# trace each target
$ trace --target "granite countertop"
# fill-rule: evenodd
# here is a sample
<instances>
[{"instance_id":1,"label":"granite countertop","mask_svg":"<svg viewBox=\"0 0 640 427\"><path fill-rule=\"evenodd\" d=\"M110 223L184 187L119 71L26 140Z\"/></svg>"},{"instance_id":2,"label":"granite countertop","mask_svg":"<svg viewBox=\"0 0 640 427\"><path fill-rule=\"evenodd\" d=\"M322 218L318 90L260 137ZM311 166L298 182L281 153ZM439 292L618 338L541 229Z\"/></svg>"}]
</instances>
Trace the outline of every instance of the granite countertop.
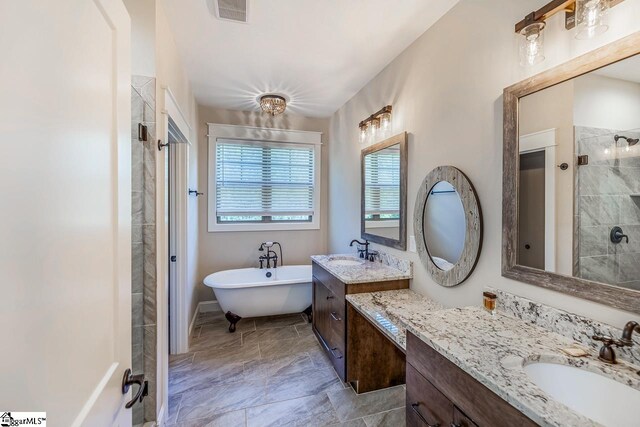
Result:
<instances>
[{"instance_id":1,"label":"granite countertop","mask_svg":"<svg viewBox=\"0 0 640 427\"><path fill-rule=\"evenodd\" d=\"M635 372L637 368L625 363L610 366L599 361L593 349L589 349L590 356L578 358L566 356L559 349L575 346L576 342L569 338L519 319L501 314L492 315L480 307L469 307L439 310L432 307L433 302L409 290L348 295L347 300L360 312L401 346L406 343L405 338L399 338L403 329L409 330L422 340L535 422L543 426L599 426L596 422L577 413L558 402L534 384L523 369L524 364L536 362L547 362L571 365L616 379L640 391L640 379Z\"/></svg>"},{"instance_id":2,"label":"granite countertop","mask_svg":"<svg viewBox=\"0 0 640 427\"><path fill-rule=\"evenodd\" d=\"M441 305L409 289L401 289L403 290L383 291L367 293L349 294L345 296L348 302L401 348L406 350L406 332L407 324L414 322L419 324L425 321L427 316L433 311L444 309Z\"/></svg>"},{"instance_id":3,"label":"granite countertop","mask_svg":"<svg viewBox=\"0 0 640 427\"><path fill-rule=\"evenodd\" d=\"M407 261L398 259L391 259L385 255L385 263L376 260L374 262L363 260L362 264L346 266L334 265L328 263L333 259L360 259L352 254L334 254L330 255L317 255L311 256L311 259L344 283L351 284L408 279L412 279L411 263ZM394 265L388 265L388 263L394 263Z\"/></svg>"}]
</instances>

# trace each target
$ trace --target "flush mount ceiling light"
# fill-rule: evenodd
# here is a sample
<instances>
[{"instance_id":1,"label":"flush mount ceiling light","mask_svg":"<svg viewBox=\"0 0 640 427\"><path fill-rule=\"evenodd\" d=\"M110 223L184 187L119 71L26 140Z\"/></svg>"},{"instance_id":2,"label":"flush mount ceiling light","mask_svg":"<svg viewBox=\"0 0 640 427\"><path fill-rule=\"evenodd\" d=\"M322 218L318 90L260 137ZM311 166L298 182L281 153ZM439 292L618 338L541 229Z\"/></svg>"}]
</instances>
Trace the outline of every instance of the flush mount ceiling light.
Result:
<instances>
[{"instance_id":1,"label":"flush mount ceiling light","mask_svg":"<svg viewBox=\"0 0 640 427\"><path fill-rule=\"evenodd\" d=\"M624 0L553 0L536 11L532 12L515 25L515 32L520 35L519 48L520 64L524 66L531 66L544 61L544 33L545 21L559 12L565 12L565 29L569 30L577 27L576 39L587 39L603 33L608 29L605 21L606 13L610 7L614 6Z\"/></svg>"},{"instance_id":2,"label":"flush mount ceiling light","mask_svg":"<svg viewBox=\"0 0 640 427\"><path fill-rule=\"evenodd\" d=\"M391 117L392 107L391 105L387 105L359 123L360 135L359 139L361 143L370 142L375 142L376 138L380 135L384 137L389 136L391 128Z\"/></svg>"},{"instance_id":3,"label":"flush mount ceiling light","mask_svg":"<svg viewBox=\"0 0 640 427\"><path fill-rule=\"evenodd\" d=\"M273 116L281 114L286 110L287 102L285 98L279 95L271 94L267 94L260 97L259 103L262 111Z\"/></svg>"}]
</instances>

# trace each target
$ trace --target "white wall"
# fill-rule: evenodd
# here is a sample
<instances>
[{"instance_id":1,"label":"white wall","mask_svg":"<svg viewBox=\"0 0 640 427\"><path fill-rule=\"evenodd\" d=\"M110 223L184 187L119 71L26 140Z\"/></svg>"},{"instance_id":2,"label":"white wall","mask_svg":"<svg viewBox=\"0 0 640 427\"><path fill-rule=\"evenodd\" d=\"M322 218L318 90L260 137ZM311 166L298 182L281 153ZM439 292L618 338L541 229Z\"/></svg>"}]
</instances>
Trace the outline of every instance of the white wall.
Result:
<instances>
[{"instance_id":1,"label":"white wall","mask_svg":"<svg viewBox=\"0 0 640 427\"><path fill-rule=\"evenodd\" d=\"M262 241L279 241L282 246L285 265L310 264L310 255L326 253L327 223L328 129L330 120L283 114L274 118L258 112L247 112L204 107L200 106L198 110L198 125L197 129L199 146L198 189L206 194L198 198L199 212L198 285L197 298L202 301L215 299L212 290L201 283L203 278L210 273L227 269L254 267L258 267L258 247ZM319 230L280 231L236 232L207 232L207 225L207 158L208 152L207 123L227 124L323 132L322 139L322 185L320 214L321 218ZM359 171L359 160L354 166L355 170Z\"/></svg>"},{"instance_id":2,"label":"white wall","mask_svg":"<svg viewBox=\"0 0 640 427\"><path fill-rule=\"evenodd\" d=\"M478 192L484 218L485 235L481 257L474 273L466 283L453 288L446 288L438 285L431 279L415 253L385 249L414 262L413 289L451 307L480 303L483 286L491 285L557 307L618 325L635 316L594 303L501 277L502 133L502 93L504 88L530 75L559 64L587 51L640 29L640 0L627 0L610 10L610 30L601 37L591 41L576 41L573 33L563 30L563 18L561 13L548 21L546 39L546 61L533 69L523 69L518 65L517 38L513 31L514 24L546 1L482 0L463 0L397 58L355 96L332 116L329 149L329 252L347 252L349 240L359 235L359 200L360 196L358 122L385 104L394 104L394 134L404 130L409 132L408 199L408 234L413 235L413 211L418 185L429 171L439 165L452 165L461 169L470 179Z\"/></svg>"},{"instance_id":3,"label":"white wall","mask_svg":"<svg viewBox=\"0 0 640 427\"><path fill-rule=\"evenodd\" d=\"M132 74L143 76L155 76L156 65L155 62L155 6L156 0L123 0L131 17L132 21L131 35L132 39Z\"/></svg>"},{"instance_id":4,"label":"white wall","mask_svg":"<svg viewBox=\"0 0 640 427\"><path fill-rule=\"evenodd\" d=\"M581 126L620 130L640 129L640 84L633 82L603 76L595 74L588 74L575 79L575 98L574 121L576 126Z\"/></svg>"}]
</instances>

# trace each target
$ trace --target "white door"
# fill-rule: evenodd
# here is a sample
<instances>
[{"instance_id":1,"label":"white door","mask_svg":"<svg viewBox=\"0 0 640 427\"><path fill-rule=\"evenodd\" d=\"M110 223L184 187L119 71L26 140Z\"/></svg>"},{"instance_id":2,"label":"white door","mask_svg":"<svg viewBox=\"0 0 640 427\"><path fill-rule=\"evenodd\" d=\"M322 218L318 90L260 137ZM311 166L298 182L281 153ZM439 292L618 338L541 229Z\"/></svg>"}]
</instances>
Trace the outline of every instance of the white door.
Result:
<instances>
[{"instance_id":1,"label":"white door","mask_svg":"<svg viewBox=\"0 0 640 427\"><path fill-rule=\"evenodd\" d=\"M0 359L0 411L46 411L50 426L86 425L90 426L131 425L131 411L124 408L125 397L121 391L122 374L131 364L130 303L131 164L130 159L130 21L122 0L0 0L0 206L0 330L3 343Z\"/></svg>"}]
</instances>

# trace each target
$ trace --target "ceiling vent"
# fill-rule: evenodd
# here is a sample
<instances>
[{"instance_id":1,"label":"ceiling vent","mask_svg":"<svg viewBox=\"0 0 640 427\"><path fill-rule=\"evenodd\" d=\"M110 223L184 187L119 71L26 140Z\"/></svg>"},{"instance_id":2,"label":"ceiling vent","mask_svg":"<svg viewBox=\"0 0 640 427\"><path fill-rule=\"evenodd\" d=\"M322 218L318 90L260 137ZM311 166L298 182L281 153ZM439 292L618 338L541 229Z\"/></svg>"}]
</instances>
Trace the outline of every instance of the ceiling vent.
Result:
<instances>
[{"instance_id":1,"label":"ceiling vent","mask_svg":"<svg viewBox=\"0 0 640 427\"><path fill-rule=\"evenodd\" d=\"M228 21L247 23L248 21L248 4L249 0L213 0L214 11L217 18Z\"/></svg>"}]
</instances>

